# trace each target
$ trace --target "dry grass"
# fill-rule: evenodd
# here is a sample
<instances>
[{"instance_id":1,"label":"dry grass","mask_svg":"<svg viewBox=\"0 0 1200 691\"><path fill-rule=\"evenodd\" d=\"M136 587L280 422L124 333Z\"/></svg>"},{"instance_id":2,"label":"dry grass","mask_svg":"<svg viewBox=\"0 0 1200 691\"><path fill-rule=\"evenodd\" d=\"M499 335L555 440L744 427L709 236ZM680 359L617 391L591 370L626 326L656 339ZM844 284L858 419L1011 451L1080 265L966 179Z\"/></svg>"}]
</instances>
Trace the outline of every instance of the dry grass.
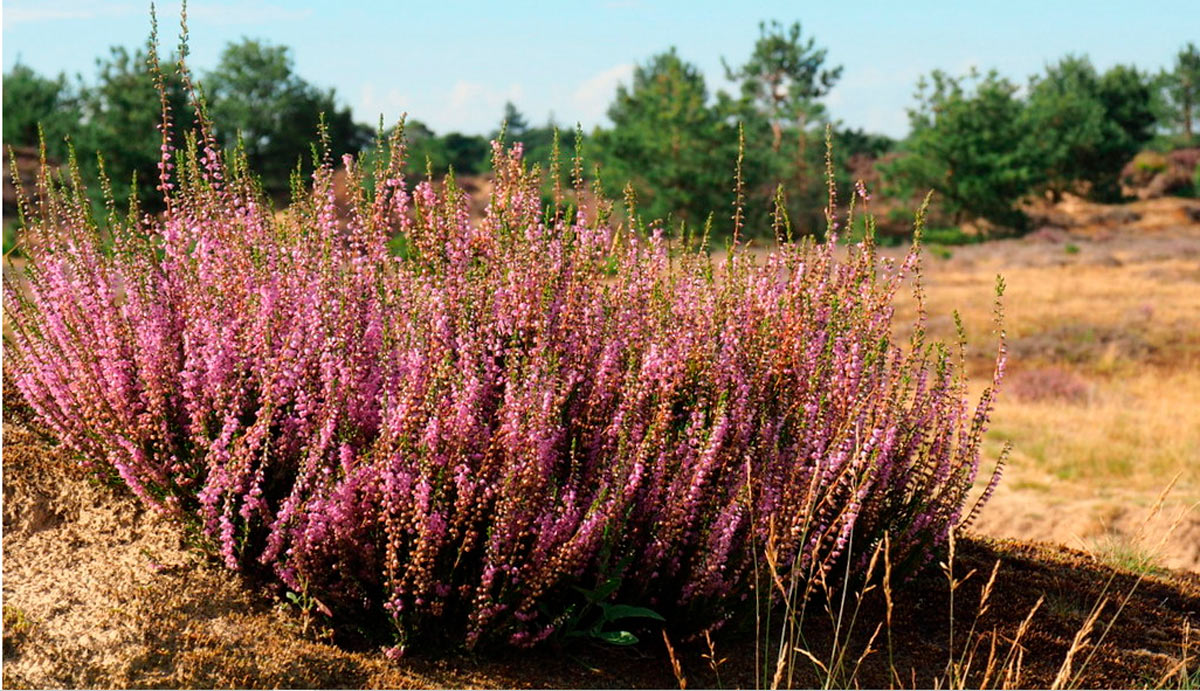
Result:
<instances>
[{"instance_id":1,"label":"dry grass","mask_svg":"<svg viewBox=\"0 0 1200 691\"><path fill-rule=\"evenodd\" d=\"M1006 278L1005 323L1010 345L1010 379L995 412L986 452L993 460L1005 443L1013 446L1005 480L977 528L997 536L1055 541L1103 554L1143 554L1155 564L1200 570L1200 512L1188 515L1160 553L1150 555L1137 536L1159 491L1175 476L1179 478L1161 519L1151 529L1163 529L1183 510L1200 501L1200 229L1193 226L1156 231L1074 236L1065 245L1022 239L954 249L951 259L928 258L926 272L930 331L940 339L954 338L953 311L961 313L970 345L971 368L981 388L990 369L994 340L990 295L997 273ZM916 313L910 298L898 303L899 324Z\"/></svg>"},{"instance_id":2,"label":"dry grass","mask_svg":"<svg viewBox=\"0 0 1200 691\"><path fill-rule=\"evenodd\" d=\"M1061 263L1027 266L1026 253L997 244L962 249L971 253L961 261L931 261L929 276L929 312L935 316L934 331L948 337L953 335L948 315L960 309L971 343L986 343L992 328L988 296L997 273L1003 274L1009 287L1005 298L1006 325L1017 365L1028 366L1050 363L1065 363L1099 375L1127 376L1149 366L1168 370L1196 368L1200 355L1200 259L1117 259L1115 255L1131 255L1131 251L1104 253L1118 262L1117 266L1088 263L1099 251L1089 246L1078 255L1062 255ZM1045 252L1062 252L1051 245Z\"/></svg>"},{"instance_id":3,"label":"dry grass","mask_svg":"<svg viewBox=\"0 0 1200 691\"><path fill-rule=\"evenodd\" d=\"M1025 401L1006 398L996 411L992 431L992 452L1007 441L1014 445L1013 464L1027 476L1026 483L1051 481L1058 491L1062 489L1055 480L1067 481L1079 491L1093 493L1103 490L1131 490L1152 494L1177 474L1181 474L1179 489L1181 495L1196 496L1200 488L1200 371L1161 371L1156 369L1121 378L1108 377L1089 379L1093 390L1084 402L1075 403L1056 400Z\"/></svg>"}]
</instances>

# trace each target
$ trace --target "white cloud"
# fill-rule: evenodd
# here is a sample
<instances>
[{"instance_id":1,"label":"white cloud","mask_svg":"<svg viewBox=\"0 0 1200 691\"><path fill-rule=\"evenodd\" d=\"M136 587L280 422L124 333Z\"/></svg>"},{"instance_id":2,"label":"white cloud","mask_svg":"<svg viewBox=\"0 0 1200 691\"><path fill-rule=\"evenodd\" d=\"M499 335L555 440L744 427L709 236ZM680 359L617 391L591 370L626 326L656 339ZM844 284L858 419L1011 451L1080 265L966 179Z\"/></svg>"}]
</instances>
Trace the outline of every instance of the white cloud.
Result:
<instances>
[{"instance_id":1,"label":"white cloud","mask_svg":"<svg viewBox=\"0 0 1200 691\"><path fill-rule=\"evenodd\" d=\"M911 66L890 70L882 70L873 66L861 66L847 72L824 100L830 116L849 127L899 137L906 134L908 125L906 109L912 102L911 95L922 72L919 67Z\"/></svg>"},{"instance_id":2,"label":"white cloud","mask_svg":"<svg viewBox=\"0 0 1200 691\"><path fill-rule=\"evenodd\" d=\"M579 121L586 123L598 123L603 119L619 84L631 82L635 65L628 63L614 66L600 72L585 80L576 88L571 97L571 102Z\"/></svg>"},{"instance_id":3,"label":"white cloud","mask_svg":"<svg viewBox=\"0 0 1200 691\"><path fill-rule=\"evenodd\" d=\"M437 99L435 110L430 115L431 122L441 124L439 131L483 132L495 128L502 117L505 102L511 101L520 106L525 89L519 84L513 83L505 87L501 87L459 79L445 96Z\"/></svg>"},{"instance_id":4,"label":"white cloud","mask_svg":"<svg viewBox=\"0 0 1200 691\"><path fill-rule=\"evenodd\" d=\"M449 88L431 92L411 88L406 90L398 87L381 87L376 83L368 83L360 89L357 101L353 104L355 116L358 120L374 124L382 113L386 127L392 125L404 114L428 124L436 133L443 134L453 131L469 133L487 133L497 128L502 117L505 103L511 101L522 109L526 89L520 84L514 83L501 87L460 79Z\"/></svg>"},{"instance_id":5,"label":"white cloud","mask_svg":"<svg viewBox=\"0 0 1200 691\"><path fill-rule=\"evenodd\" d=\"M451 108L474 108L484 105L498 105L501 109L506 101L520 99L523 94L523 88L518 84L511 84L505 89L498 89L484 84L460 80L455 83L451 93L450 104Z\"/></svg>"},{"instance_id":6,"label":"white cloud","mask_svg":"<svg viewBox=\"0 0 1200 691\"><path fill-rule=\"evenodd\" d=\"M385 126L389 126L397 122L401 115L405 114L411 107L410 100L397 88L391 88L382 94L373 83L368 83L362 87L358 100L354 107L356 118L373 125L377 123L380 116L384 119Z\"/></svg>"}]
</instances>

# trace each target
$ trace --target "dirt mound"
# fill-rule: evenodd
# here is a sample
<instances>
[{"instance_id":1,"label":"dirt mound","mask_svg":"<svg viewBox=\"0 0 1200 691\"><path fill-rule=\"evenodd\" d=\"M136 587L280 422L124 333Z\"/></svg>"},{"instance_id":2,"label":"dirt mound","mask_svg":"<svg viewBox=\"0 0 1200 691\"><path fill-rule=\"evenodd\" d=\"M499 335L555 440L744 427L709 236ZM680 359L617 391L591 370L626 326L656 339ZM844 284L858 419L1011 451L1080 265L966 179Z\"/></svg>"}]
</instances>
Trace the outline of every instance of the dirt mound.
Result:
<instances>
[{"instance_id":1,"label":"dirt mound","mask_svg":"<svg viewBox=\"0 0 1200 691\"><path fill-rule=\"evenodd\" d=\"M1029 203L1023 208L1035 230L1035 237L1043 236L1052 237L1064 231L1083 236L1104 236L1119 232L1147 233L1200 227L1200 200L1165 196L1143 199L1123 204L1102 204L1088 201L1067 193L1059 203L1051 203L1045 199Z\"/></svg>"},{"instance_id":2,"label":"dirt mound","mask_svg":"<svg viewBox=\"0 0 1200 691\"><path fill-rule=\"evenodd\" d=\"M1149 151L1141 152L1124 167L1119 175L1123 195L1140 199L1151 199L1174 193L1183 193L1192 187L1194 175L1200 160L1200 148L1183 148L1164 154Z\"/></svg>"}]
</instances>

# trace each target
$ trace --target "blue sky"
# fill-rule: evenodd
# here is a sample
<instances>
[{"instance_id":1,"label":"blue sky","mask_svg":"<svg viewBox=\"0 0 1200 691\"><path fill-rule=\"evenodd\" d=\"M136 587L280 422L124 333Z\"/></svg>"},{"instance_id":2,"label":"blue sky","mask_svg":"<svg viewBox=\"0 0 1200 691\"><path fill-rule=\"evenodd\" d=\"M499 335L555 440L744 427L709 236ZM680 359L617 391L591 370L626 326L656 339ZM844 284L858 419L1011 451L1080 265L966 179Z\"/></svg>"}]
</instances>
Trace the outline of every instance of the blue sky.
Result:
<instances>
[{"instance_id":1,"label":"blue sky","mask_svg":"<svg viewBox=\"0 0 1200 691\"><path fill-rule=\"evenodd\" d=\"M805 32L828 50L830 63L844 65L844 77L825 101L832 116L848 125L900 137L907 131L906 115L918 77L936 68L954 72L994 68L1019 81L1066 53L1088 54L1101 70L1117 63L1132 63L1147 71L1167 66L1184 42L1200 42L1200 5L1195 0L1174 2L1037 1L883 2L756 2L609 0L539 3L514 0L508 2L273 1L191 0L189 8L193 68L199 72L214 65L225 43L246 36L292 47L297 73L315 84L334 87L359 120L374 123L382 112L389 122L405 111L439 131L487 132L497 126L505 100L512 100L531 122L544 123L551 114L560 126L603 124L617 84L628 80L634 65L673 45L704 72L711 92L726 87L720 58L737 65L751 52L760 20L801 21ZM112 45L141 46L149 32L148 3L113 0L6 0L3 4L3 63L6 72L18 59L42 73L95 74L94 60ZM158 5L164 42L175 43L179 3Z\"/></svg>"}]
</instances>

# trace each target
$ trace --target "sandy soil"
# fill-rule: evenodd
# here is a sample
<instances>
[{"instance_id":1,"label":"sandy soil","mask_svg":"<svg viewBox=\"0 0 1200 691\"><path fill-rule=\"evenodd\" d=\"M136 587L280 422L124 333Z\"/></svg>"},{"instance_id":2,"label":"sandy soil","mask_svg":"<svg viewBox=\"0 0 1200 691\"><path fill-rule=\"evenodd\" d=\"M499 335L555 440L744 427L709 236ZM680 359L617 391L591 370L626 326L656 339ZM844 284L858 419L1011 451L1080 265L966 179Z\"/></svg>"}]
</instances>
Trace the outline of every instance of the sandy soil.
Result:
<instances>
[{"instance_id":1,"label":"sandy soil","mask_svg":"<svg viewBox=\"0 0 1200 691\"><path fill-rule=\"evenodd\" d=\"M1109 493L1087 497L1056 496L1043 490L1017 489L1008 486L998 490L973 528L981 534L1002 538L1038 541L1065 545L1092 555L1098 559L1132 563L1141 560L1168 568L1200 572L1200 514L1193 505L1179 500L1170 500L1158 511L1147 505L1147 496L1129 491L1122 496Z\"/></svg>"}]
</instances>

